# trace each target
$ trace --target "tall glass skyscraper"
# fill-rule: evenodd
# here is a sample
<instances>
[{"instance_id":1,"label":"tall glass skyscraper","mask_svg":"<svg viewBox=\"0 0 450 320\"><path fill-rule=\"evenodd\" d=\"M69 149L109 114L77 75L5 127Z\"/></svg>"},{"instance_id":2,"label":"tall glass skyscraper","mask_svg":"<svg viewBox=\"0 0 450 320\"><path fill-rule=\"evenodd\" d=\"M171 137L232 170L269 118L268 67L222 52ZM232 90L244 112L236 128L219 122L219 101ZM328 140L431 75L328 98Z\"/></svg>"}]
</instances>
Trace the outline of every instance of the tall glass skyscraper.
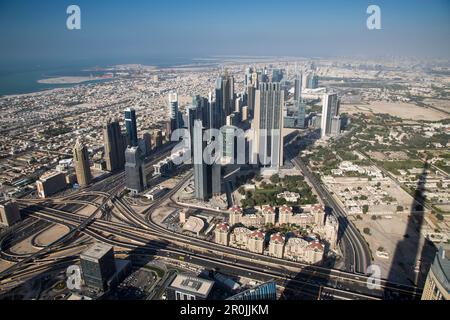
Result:
<instances>
[{"instance_id":1,"label":"tall glass skyscraper","mask_svg":"<svg viewBox=\"0 0 450 320\"><path fill-rule=\"evenodd\" d=\"M181 127L180 119L180 115L181 116L178 109L178 94L176 93L170 93L169 96L168 100L169 104L169 117L171 125L171 130L173 131Z\"/></svg>"},{"instance_id":2,"label":"tall glass skyscraper","mask_svg":"<svg viewBox=\"0 0 450 320\"><path fill-rule=\"evenodd\" d=\"M225 122L226 117L231 114L234 110L235 103L234 102L235 97L234 92L234 78L227 73L225 75L219 77L216 81L216 86L215 90L216 96L216 110L220 112L220 124L214 128L219 129Z\"/></svg>"},{"instance_id":3,"label":"tall glass skyscraper","mask_svg":"<svg viewBox=\"0 0 450 320\"><path fill-rule=\"evenodd\" d=\"M131 108L127 108L125 111L125 124L128 137L131 144L131 146L135 147L138 146L137 127L135 110Z\"/></svg>"},{"instance_id":4,"label":"tall glass skyscraper","mask_svg":"<svg viewBox=\"0 0 450 320\"><path fill-rule=\"evenodd\" d=\"M103 128L103 133L105 158L106 166L108 171L115 171L124 167L125 159L124 153L126 146L126 140L121 131L120 125L118 121L114 120L108 119Z\"/></svg>"},{"instance_id":5,"label":"tall glass skyscraper","mask_svg":"<svg viewBox=\"0 0 450 320\"><path fill-rule=\"evenodd\" d=\"M264 168L263 171L269 170L271 174L278 172L279 167L283 165L283 139L282 135L283 121L284 92L281 88L281 83L260 83L259 87L255 95L255 112L253 125L254 127L255 137L253 154L259 154L259 160Z\"/></svg>"},{"instance_id":6,"label":"tall glass skyscraper","mask_svg":"<svg viewBox=\"0 0 450 320\"><path fill-rule=\"evenodd\" d=\"M339 109L339 102L338 97L336 93L332 93L330 94L324 94L323 99L322 113L321 122L321 136L323 137L331 135L332 129L332 119L338 115Z\"/></svg>"},{"instance_id":7,"label":"tall glass skyscraper","mask_svg":"<svg viewBox=\"0 0 450 320\"><path fill-rule=\"evenodd\" d=\"M125 172L126 188L131 191L132 194L136 194L142 192L145 188L146 184L142 158L142 153L139 147L128 147L125 152L125 161L126 159L125 168Z\"/></svg>"}]
</instances>

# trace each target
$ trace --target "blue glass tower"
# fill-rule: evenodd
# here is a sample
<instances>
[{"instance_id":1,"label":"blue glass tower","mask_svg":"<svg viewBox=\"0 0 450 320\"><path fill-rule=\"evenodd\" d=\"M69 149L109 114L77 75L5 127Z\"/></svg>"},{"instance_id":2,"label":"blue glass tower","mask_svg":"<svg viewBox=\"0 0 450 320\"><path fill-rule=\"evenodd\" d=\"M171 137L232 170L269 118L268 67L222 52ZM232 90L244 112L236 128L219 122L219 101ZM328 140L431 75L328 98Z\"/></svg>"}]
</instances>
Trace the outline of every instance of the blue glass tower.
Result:
<instances>
[{"instance_id":1,"label":"blue glass tower","mask_svg":"<svg viewBox=\"0 0 450 320\"><path fill-rule=\"evenodd\" d=\"M137 128L136 121L136 117L135 110L131 108L127 108L125 111L125 124L127 133L130 143L132 147L138 146Z\"/></svg>"},{"instance_id":2,"label":"blue glass tower","mask_svg":"<svg viewBox=\"0 0 450 320\"><path fill-rule=\"evenodd\" d=\"M276 300L276 282L272 280L272 281L267 282L250 289L246 290L228 298L227 300Z\"/></svg>"}]
</instances>

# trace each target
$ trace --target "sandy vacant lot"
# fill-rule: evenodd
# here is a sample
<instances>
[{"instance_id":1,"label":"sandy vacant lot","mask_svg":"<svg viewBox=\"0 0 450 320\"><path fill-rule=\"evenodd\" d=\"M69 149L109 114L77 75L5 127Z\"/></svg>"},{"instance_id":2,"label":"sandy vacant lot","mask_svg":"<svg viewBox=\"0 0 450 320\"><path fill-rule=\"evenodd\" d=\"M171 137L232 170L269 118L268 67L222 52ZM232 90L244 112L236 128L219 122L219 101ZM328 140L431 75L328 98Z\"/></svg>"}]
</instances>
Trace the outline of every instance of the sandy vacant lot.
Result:
<instances>
[{"instance_id":1,"label":"sandy vacant lot","mask_svg":"<svg viewBox=\"0 0 450 320\"><path fill-rule=\"evenodd\" d=\"M366 227L370 228L370 236L363 233L364 237L369 244L374 258L373 264L377 265L381 268L382 278L388 278L399 283L410 284L418 280L421 283L424 279L427 270L434 256L434 251L428 246L424 246L424 238L417 230L418 226L415 221L408 212L400 214L395 214L388 217L380 217L376 220L372 220L368 215L363 215L363 220L358 220L354 221L355 225L361 230ZM383 247L385 252L390 255L387 259L378 257L375 253L379 247ZM418 260L422 260L421 271L420 273L415 272L415 267Z\"/></svg>"},{"instance_id":2,"label":"sandy vacant lot","mask_svg":"<svg viewBox=\"0 0 450 320\"><path fill-rule=\"evenodd\" d=\"M434 109L421 107L408 103L374 101L367 105L341 105L341 113L347 113L352 114L361 112L364 113L383 113L402 118L402 119L417 120L436 121L441 120L446 118L450 118L450 116L442 112L438 111Z\"/></svg>"},{"instance_id":3,"label":"sandy vacant lot","mask_svg":"<svg viewBox=\"0 0 450 320\"><path fill-rule=\"evenodd\" d=\"M69 232L69 228L67 226L59 225L55 225L41 233L35 238L35 242L36 244L41 246L45 246L58 239L64 235Z\"/></svg>"}]
</instances>

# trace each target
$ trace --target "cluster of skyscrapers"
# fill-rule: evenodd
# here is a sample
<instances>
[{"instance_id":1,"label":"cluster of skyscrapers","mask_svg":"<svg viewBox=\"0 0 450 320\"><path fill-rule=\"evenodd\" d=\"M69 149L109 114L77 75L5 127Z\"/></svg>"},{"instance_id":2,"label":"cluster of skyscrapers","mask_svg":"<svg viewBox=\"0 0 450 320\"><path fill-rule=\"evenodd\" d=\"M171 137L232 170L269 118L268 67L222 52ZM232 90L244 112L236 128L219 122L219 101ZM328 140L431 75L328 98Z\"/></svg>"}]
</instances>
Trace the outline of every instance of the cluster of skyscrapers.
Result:
<instances>
[{"instance_id":1,"label":"cluster of skyscrapers","mask_svg":"<svg viewBox=\"0 0 450 320\"><path fill-rule=\"evenodd\" d=\"M218 77L215 84L214 99L211 92L208 98L197 96L193 96L191 105L186 106L185 121L178 108L178 98L176 93L169 94L169 114L171 130L185 128L189 133L191 154L193 156L194 166L195 197L200 200L206 200L221 193L221 166L227 164L234 164L238 157L246 164L258 165L261 169L262 174L270 175L276 173L283 164L284 157L283 150L283 128L306 128L306 107L302 97L302 88L314 89L318 87L318 78L316 74L296 72L294 82L294 104L295 112L292 117L286 116L285 102L288 98L289 85L282 69L260 69L250 67L246 69L244 83L244 92L236 95L234 85L235 81L233 76L226 72ZM322 136L334 136L340 132L339 101L337 93L324 94L321 124ZM250 134L241 135L242 129L250 129ZM218 129L215 134L211 133L207 134L207 129Z\"/></svg>"},{"instance_id":2,"label":"cluster of skyscrapers","mask_svg":"<svg viewBox=\"0 0 450 320\"><path fill-rule=\"evenodd\" d=\"M106 169L111 172L121 171L125 168L126 186L129 191L133 194L141 192L145 189L146 185L145 171L143 166L145 156L147 156L152 148L151 137L149 133L144 133L141 139L138 140L136 118L136 111L130 107L125 110L125 124L126 132L122 132L120 124L117 119L108 119L103 127L104 151L104 158ZM73 149L74 166L78 184L81 187L87 187L92 181L92 176L90 168L89 155L88 151L85 145L78 139ZM159 144L163 143L161 133L159 139ZM158 136L155 140L158 146Z\"/></svg>"}]
</instances>

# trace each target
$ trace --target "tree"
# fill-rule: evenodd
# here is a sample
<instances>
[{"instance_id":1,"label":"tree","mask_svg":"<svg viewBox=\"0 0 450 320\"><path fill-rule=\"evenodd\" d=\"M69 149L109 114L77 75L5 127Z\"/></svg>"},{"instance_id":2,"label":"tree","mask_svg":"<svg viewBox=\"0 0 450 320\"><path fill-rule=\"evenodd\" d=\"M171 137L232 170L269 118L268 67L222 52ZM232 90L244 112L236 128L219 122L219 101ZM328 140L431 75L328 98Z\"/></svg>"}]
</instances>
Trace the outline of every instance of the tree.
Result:
<instances>
[{"instance_id":1,"label":"tree","mask_svg":"<svg viewBox=\"0 0 450 320\"><path fill-rule=\"evenodd\" d=\"M444 219L443 215L441 213L437 213L436 216L436 217L439 221L443 221Z\"/></svg>"},{"instance_id":2,"label":"tree","mask_svg":"<svg viewBox=\"0 0 450 320\"><path fill-rule=\"evenodd\" d=\"M404 210L403 206L399 206L401 205L397 206L397 210L398 212L402 212Z\"/></svg>"},{"instance_id":3,"label":"tree","mask_svg":"<svg viewBox=\"0 0 450 320\"><path fill-rule=\"evenodd\" d=\"M363 232L368 235L372 234L371 233L370 228L366 227L363 229Z\"/></svg>"},{"instance_id":4,"label":"tree","mask_svg":"<svg viewBox=\"0 0 450 320\"><path fill-rule=\"evenodd\" d=\"M368 212L369 208L369 207L367 204L362 206L364 207L361 209L363 209L363 213L366 214Z\"/></svg>"},{"instance_id":5,"label":"tree","mask_svg":"<svg viewBox=\"0 0 450 320\"><path fill-rule=\"evenodd\" d=\"M239 194L244 195L245 195L245 191L244 187L239 187L238 190Z\"/></svg>"},{"instance_id":6,"label":"tree","mask_svg":"<svg viewBox=\"0 0 450 320\"><path fill-rule=\"evenodd\" d=\"M280 182L280 178L278 174L275 174L271 176L270 181L274 184L276 184Z\"/></svg>"}]
</instances>

